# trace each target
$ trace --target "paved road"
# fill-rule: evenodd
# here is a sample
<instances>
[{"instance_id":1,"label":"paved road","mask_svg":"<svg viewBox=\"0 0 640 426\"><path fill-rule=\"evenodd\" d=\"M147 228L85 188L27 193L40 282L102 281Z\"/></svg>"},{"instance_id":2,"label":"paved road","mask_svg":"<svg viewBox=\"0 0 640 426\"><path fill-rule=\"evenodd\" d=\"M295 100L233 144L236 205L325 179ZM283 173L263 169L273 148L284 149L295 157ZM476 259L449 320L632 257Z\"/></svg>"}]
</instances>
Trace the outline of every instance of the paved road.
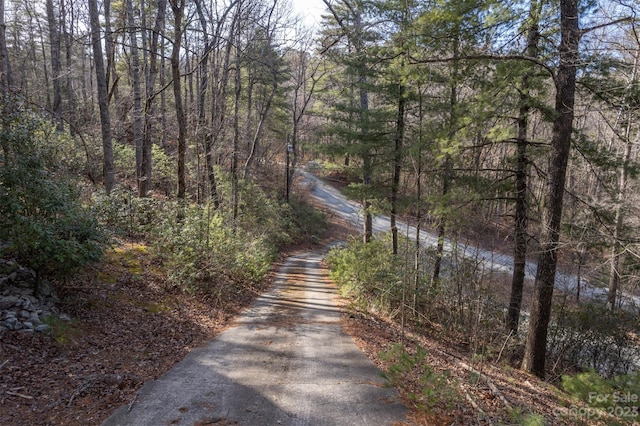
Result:
<instances>
[{"instance_id":1,"label":"paved road","mask_svg":"<svg viewBox=\"0 0 640 426\"><path fill-rule=\"evenodd\" d=\"M304 183L309 186L311 194L343 219L357 227L361 227L363 222L361 204L348 200L337 190L325 184L313 174L300 170L298 172L302 178ZM455 245L450 241L445 240L445 252L450 254L457 252L460 257L475 260L484 274L504 274L511 275L513 271L513 259L511 255L481 248L477 246L469 245L460 242ZM581 298L605 301L607 296L607 289L591 285L582 277L580 290ZM560 290L572 294L576 293L578 281L574 275L558 271L556 274L555 287ZM373 229L375 233L387 232L390 228L390 220L388 216L378 215L373 218ZM621 306L630 307L640 307L640 297L624 293L619 294ZM424 247L436 247L437 237L433 234L429 233L422 229L420 235L420 239ZM415 240L416 227L408 225L402 221L398 221L397 225L399 234L406 235ZM526 278L534 280L537 268L537 263L530 261L526 263Z\"/></svg>"},{"instance_id":2,"label":"paved road","mask_svg":"<svg viewBox=\"0 0 640 426\"><path fill-rule=\"evenodd\" d=\"M104 426L125 425L242 425L255 426L282 425L389 425L405 420L406 408L400 403L396 389L386 388L377 368L342 330L341 313L334 302L335 290L320 265L323 253L308 253L289 258L281 270L274 289L264 294L236 320L234 325L215 338L208 346L195 350L162 377L144 385L130 410L128 406L121 407L105 422Z\"/></svg>"}]
</instances>

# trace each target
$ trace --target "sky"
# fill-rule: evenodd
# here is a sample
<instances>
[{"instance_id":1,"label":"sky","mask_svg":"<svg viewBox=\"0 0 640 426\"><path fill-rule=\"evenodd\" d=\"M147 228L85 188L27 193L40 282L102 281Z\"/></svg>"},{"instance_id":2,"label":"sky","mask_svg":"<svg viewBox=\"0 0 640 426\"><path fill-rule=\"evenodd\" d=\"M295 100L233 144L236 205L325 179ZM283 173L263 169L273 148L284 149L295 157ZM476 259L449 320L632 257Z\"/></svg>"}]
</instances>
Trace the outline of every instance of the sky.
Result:
<instances>
[{"instance_id":1,"label":"sky","mask_svg":"<svg viewBox=\"0 0 640 426\"><path fill-rule=\"evenodd\" d=\"M317 26L320 22L320 17L323 12L324 14L325 6L323 0L291 0L295 12L304 18L305 22L308 26Z\"/></svg>"}]
</instances>

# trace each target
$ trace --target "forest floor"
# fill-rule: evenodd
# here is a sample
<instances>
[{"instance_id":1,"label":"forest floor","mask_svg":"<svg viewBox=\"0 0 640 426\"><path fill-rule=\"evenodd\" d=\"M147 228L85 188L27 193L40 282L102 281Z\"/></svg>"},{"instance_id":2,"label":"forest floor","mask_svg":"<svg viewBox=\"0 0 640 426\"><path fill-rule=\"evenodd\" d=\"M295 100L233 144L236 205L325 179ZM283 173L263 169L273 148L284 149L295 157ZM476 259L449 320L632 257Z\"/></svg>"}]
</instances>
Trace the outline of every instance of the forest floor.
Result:
<instances>
[{"instance_id":1,"label":"forest floor","mask_svg":"<svg viewBox=\"0 0 640 426\"><path fill-rule=\"evenodd\" d=\"M52 336L11 332L4 335L0 345L0 425L82 425L99 424L118 407L135 401L137 392L145 381L158 378L194 348L203 345L230 324L231 319L272 283L271 279L254 288L222 288L217 297L186 294L166 286L162 265L156 264L144 243L125 241L109 251L102 262L60 286L60 309L74 319L69 323L54 323ZM388 369L392 364L380 354L402 341L410 348L421 346L427 350L425 362L397 377L396 383L406 404L412 411L412 423L417 425L520 424L526 421L529 412L545 417L548 424L577 424L566 408L572 405L556 388L508 365L473 361L469 351L459 344L439 337L401 328L390 320L358 311L345 302L344 327L363 351L382 369ZM321 244L343 240L356 231L328 212L329 230ZM432 403L428 410L414 405L413 394L417 392L432 392ZM309 249L309 246L291 247L289 254Z\"/></svg>"}]
</instances>

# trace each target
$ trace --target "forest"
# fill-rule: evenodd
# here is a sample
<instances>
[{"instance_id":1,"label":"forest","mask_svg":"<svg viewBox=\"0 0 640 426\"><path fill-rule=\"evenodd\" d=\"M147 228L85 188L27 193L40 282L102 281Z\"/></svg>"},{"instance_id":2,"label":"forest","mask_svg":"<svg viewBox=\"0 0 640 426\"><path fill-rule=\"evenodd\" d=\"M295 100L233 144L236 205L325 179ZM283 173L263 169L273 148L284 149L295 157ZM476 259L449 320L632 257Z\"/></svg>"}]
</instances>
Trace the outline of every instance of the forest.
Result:
<instances>
[{"instance_id":1,"label":"forest","mask_svg":"<svg viewBox=\"0 0 640 426\"><path fill-rule=\"evenodd\" d=\"M615 410L588 395L640 394L640 378L637 373L640 288L640 74L640 3L636 0L324 0L324 14L316 27L308 27L288 0L43 0L0 0L0 273L8 276L18 264L34 271L32 296L37 299L53 282L63 300L90 266L123 255L119 247L136 244L138 255L150 256L149 268L163 268L163 286L181 294L217 300L248 295L265 282L280 253L299 243L319 243L327 229L327 212L309 202L298 178L304 169L331 182L362 207L361 228L326 256L332 278L355 310L382 316L403 330L436 335L455 344L477 364L507 365L571 394L573 403L606 420L632 424L639 414L632 401L620 401ZM447 376L420 370L426 361L421 347L386 353L390 380L400 387L411 381L411 400L429 412L448 410L450 397L434 395ZM509 273L492 270L475 256L462 255L468 246L510 256ZM522 424L554 424L542 414L517 413ZM381 215L390 217L387 232L374 232L374 220ZM1 314L0 339L15 333ZM435 236L434 245L420 245L420 233ZM46 338L55 338L59 321L51 320ZM415 234L403 233L400 223L413 225ZM8 278L0 282L5 297Z\"/></svg>"}]
</instances>

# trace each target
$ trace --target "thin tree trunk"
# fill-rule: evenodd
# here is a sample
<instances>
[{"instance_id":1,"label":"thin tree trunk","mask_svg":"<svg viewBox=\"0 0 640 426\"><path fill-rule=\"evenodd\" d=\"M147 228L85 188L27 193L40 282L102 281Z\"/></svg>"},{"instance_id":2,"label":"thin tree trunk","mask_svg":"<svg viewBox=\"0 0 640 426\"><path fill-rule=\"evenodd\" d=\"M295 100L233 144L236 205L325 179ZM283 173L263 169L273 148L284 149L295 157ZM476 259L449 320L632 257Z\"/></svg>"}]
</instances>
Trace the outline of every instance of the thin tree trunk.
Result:
<instances>
[{"instance_id":1,"label":"thin tree trunk","mask_svg":"<svg viewBox=\"0 0 640 426\"><path fill-rule=\"evenodd\" d=\"M260 141L264 130L264 126L268 117L273 100L277 90L277 84L274 75L274 81L271 92L261 112L260 110L260 117L257 128L254 135L251 140L250 151L244 166L244 171L243 178L246 179L251 175L252 166L257 156Z\"/></svg>"},{"instance_id":2,"label":"thin tree trunk","mask_svg":"<svg viewBox=\"0 0 640 426\"><path fill-rule=\"evenodd\" d=\"M97 4L97 0L88 0L91 29L91 35L98 93L98 100L100 112L103 146L103 172L105 189L108 196L109 195L115 183L114 167L110 117L108 102L108 92L101 41L101 31Z\"/></svg>"},{"instance_id":3,"label":"thin tree trunk","mask_svg":"<svg viewBox=\"0 0 640 426\"><path fill-rule=\"evenodd\" d=\"M422 220L422 164L423 128L422 130L424 116L423 109L423 100L422 89L419 89L419 99L418 112L419 116L418 129L418 144L416 180L416 226L414 268L414 286L413 305L414 311L417 311L418 305L418 297L420 289L421 265L420 256L422 248L422 244L420 239Z\"/></svg>"},{"instance_id":4,"label":"thin tree trunk","mask_svg":"<svg viewBox=\"0 0 640 426\"><path fill-rule=\"evenodd\" d=\"M355 12L356 39L358 37L356 51L360 58L358 87L359 91L360 105L360 131L362 138L362 143L367 144L367 137L369 125L368 121L369 107L369 96L367 86L367 74L365 54L363 43L359 36L363 28L361 12ZM363 167L363 176L364 194L363 198L364 220L363 238L365 243L370 242L373 236L372 215L370 210L369 191L371 187L373 168L370 149L365 146L362 153Z\"/></svg>"},{"instance_id":5,"label":"thin tree trunk","mask_svg":"<svg viewBox=\"0 0 640 426\"><path fill-rule=\"evenodd\" d=\"M286 177L286 188L290 188L296 169L298 160L300 129L301 124L314 93L316 85L319 80L316 74L318 70L318 65L315 66L310 75L308 75L309 67L309 62L306 51L302 49L297 56L297 61L296 76L293 99L292 112L292 120L291 151L293 158ZM287 189L286 197L287 203L289 200L289 192Z\"/></svg>"},{"instance_id":6,"label":"thin tree trunk","mask_svg":"<svg viewBox=\"0 0 640 426\"><path fill-rule=\"evenodd\" d=\"M6 38L5 6L5 0L0 0L0 84L2 92L2 96L3 100L8 99L11 87L13 83L12 78L10 60L7 47ZM7 104L3 103L3 109Z\"/></svg>"},{"instance_id":7,"label":"thin tree trunk","mask_svg":"<svg viewBox=\"0 0 640 426\"><path fill-rule=\"evenodd\" d=\"M607 302L611 309L615 308L616 301L619 290L620 278L621 259L624 252L624 248L622 244L622 237L625 214L625 200L627 193L629 174L632 168L632 149L640 140L640 131L636 143L631 142L631 124L633 120L632 112L628 112L628 114L624 136L625 140L625 148L621 166L618 172L618 191L616 195L615 206L615 223L612 238L613 242L611 250L610 270ZM632 72L631 82L630 87L637 81L638 63L640 51L636 50L634 57L634 64Z\"/></svg>"},{"instance_id":8,"label":"thin tree trunk","mask_svg":"<svg viewBox=\"0 0 640 426\"><path fill-rule=\"evenodd\" d=\"M106 82L109 95L108 99L110 104L112 98L117 101L118 98L117 85L119 78L117 74L115 55L115 42L114 44L111 28L111 21L110 14L111 0L104 0L105 34L104 41L107 58L106 75Z\"/></svg>"},{"instance_id":9,"label":"thin tree trunk","mask_svg":"<svg viewBox=\"0 0 640 426\"><path fill-rule=\"evenodd\" d=\"M73 8L71 8L71 15L69 20L71 24L69 30L67 30L66 22L67 14L65 7L65 2L60 2L62 14L62 27L64 36L65 52L66 80L68 104L66 115L70 125L70 135L75 136L77 123L76 116L76 102L73 83L73 62L72 41L74 37L74 25Z\"/></svg>"},{"instance_id":10,"label":"thin tree trunk","mask_svg":"<svg viewBox=\"0 0 640 426\"><path fill-rule=\"evenodd\" d=\"M541 240L541 252L539 256L530 316L529 328L522 365L522 369L542 377L545 375L545 369L547 337L555 281L566 176L573 126L577 66L579 62L578 48L580 38L578 0L561 0L561 39L559 51L560 62L556 79L556 117L554 121L551 146L551 157L549 175L544 209L543 226L544 233Z\"/></svg>"},{"instance_id":11,"label":"thin tree trunk","mask_svg":"<svg viewBox=\"0 0 640 426\"><path fill-rule=\"evenodd\" d=\"M153 139L156 134L154 124L156 122L155 113L155 84L158 73L158 42L160 34L164 31L167 0L158 0L155 23L152 31L149 49L149 64L146 75L146 95L144 113L144 126L141 157L141 165L140 169L142 173L141 187L145 192L149 190L152 176L152 151Z\"/></svg>"},{"instance_id":12,"label":"thin tree trunk","mask_svg":"<svg viewBox=\"0 0 640 426\"><path fill-rule=\"evenodd\" d=\"M436 257L434 263L431 285L436 287L439 281L444 251L445 234L447 229L447 221L445 207L449 195L452 176L452 161L451 154L445 154L444 162L441 168L442 176L441 205L438 217L437 238ZM454 35L452 52L453 50L454 60L452 64L452 69L449 104L449 128L448 133L449 139L453 144L453 139L455 135L457 124L458 94L458 87L459 65L457 58L459 54L459 27Z\"/></svg>"},{"instance_id":13,"label":"thin tree trunk","mask_svg":"<svg viewBox=\"0 0 640 426\"><path fill-rule=\"evenodd\" d=\"M50 56L52 73L53 99L52 110L55 116L57 130L60 132L64 131L64 123L62 119L62 107L61 86L60 82L61 74L61 45L58 21L53 3L53 0L46 0L46 7L50 46Z\"/></svg>"},{"instance_id":14,"label":"thin tree trunk","mask_svg":"<svg viewBox=\"0 0 640 426\"><path fill-rule=\"evenodd\" d=\"M241 82L241 76L240 72L241 66L241 56L240 49L237 47L236 54L236 65L234 82L235 88L234 113L233 122L233 129L234 133L233 138L233 144L231 168L232 182L232 216L235 222L238 216L239 196L238 156L238 153L240 141L240 128L239 124L240 104L242 87Z\"/></svg>"},{"instance_id":15,"label":"thin tree trunk","mask_svg":"<svg viewBox=\"0 0 640 426\"><path fill-rule=\"evenodd\" d=\"M185 168L186 146L186 116L184 111L180 71L180 53L182 34L182 22L185 4L185 0L170 0L171 7L174 15L174 27L175 37L171 57L171 64L175 102L176 116L178 124L178 190L177 197L183 201L186 196L186 183Z\"/></svg>"},{"instance_id":16,"label":"thin tree trunk","mask_svg":"<svg viewBox=\"0 0 640 426\"><path fill-rule=\"evenodd\" d=\"M515 180L516 193L515 198L514 241L514 270L512 278L510 300L507 317L507 330L514 333L518 331L520 318L524 284L526 272L526 266L529 212L527 199L528 185L528 171L529 165L527 153L528 141L528 121L531 107L529 95L531 72L528 68L522 79L520 93L520 104L518 121L517 150L517 160ZM530 11L529 15L530 23L527 40L527 55L533 58L537 57L539 33L538 26L541 2L534 0L530 4Z\"/></svg>"},{"instance_id":17,"label":"thin tree trunk","mask_svg":"<svg viewBox=\"0 0 640 426\"><path fill-rule=\"evenodd\" d=\"M131 72L133 79L133 98L134 102L133 111L133 122L134 142L136 154L136 174L138 190L139 197L146 197L149 187L149 180L145 173L142 162L143 150L142 95L141 88L140 65L137 36L137 28L134 15L133 0L126 0L126 12L129 31L131 63Z\"/></svg>"},{"instance_id":18,"label":"thin tree trunk","mask_svg":"<svg viewBox=\"0 0 640 426\"><path fill-rule=\"evenodd\" d=\"M204 142L205 153L206 171L209 183L209 195L214 205L215 209L219 209L220 203L217 191L217 184L213 166L213 137L211 129L207 124L205 116L205 104L206 96L209 84L209 61L210 53L214 47L212 42L209 39L207 28L207 21L202 7L201 0L196 0L196 6L202 30L205 49L204 54L200 62L200 81L198 97L198 127L202 134L202 138Z\"/></svg>"},{"instance_id":19,"label":"thin tree trunk","mask_svg":"<svg viewBox=\"0 0 640 426\"><path fill-rule=\"evenodd\" d=\"M10 61L6 41L5 3L5 0L0 0L0 92L1 99L0 110L0 121L3 129L8 125L7 120L13 114L11 98L11 93L12 79ZM0 138L0 142L2 146L3 154L3 158L5 162L9 162L9 148L8 143L5 138Z\"/></svg>"},{"instance_id":20,"label":"thin tree trunk","mask_svg":"<svg viewBox=\"0 0 640 426\"><path fill-rule=\"evenodd\" d=\"M397 88L398 92L397 117L396 122L396 131L394 145L393 174L391 192L391 201L390 224L392 235L392 255L398 255L398 231L396 222L398 207L398 197L402 160L402 154L405 125L404 120L406 100L404 94L404 86L400 83Z\"/></svg>"}]
</instances>

